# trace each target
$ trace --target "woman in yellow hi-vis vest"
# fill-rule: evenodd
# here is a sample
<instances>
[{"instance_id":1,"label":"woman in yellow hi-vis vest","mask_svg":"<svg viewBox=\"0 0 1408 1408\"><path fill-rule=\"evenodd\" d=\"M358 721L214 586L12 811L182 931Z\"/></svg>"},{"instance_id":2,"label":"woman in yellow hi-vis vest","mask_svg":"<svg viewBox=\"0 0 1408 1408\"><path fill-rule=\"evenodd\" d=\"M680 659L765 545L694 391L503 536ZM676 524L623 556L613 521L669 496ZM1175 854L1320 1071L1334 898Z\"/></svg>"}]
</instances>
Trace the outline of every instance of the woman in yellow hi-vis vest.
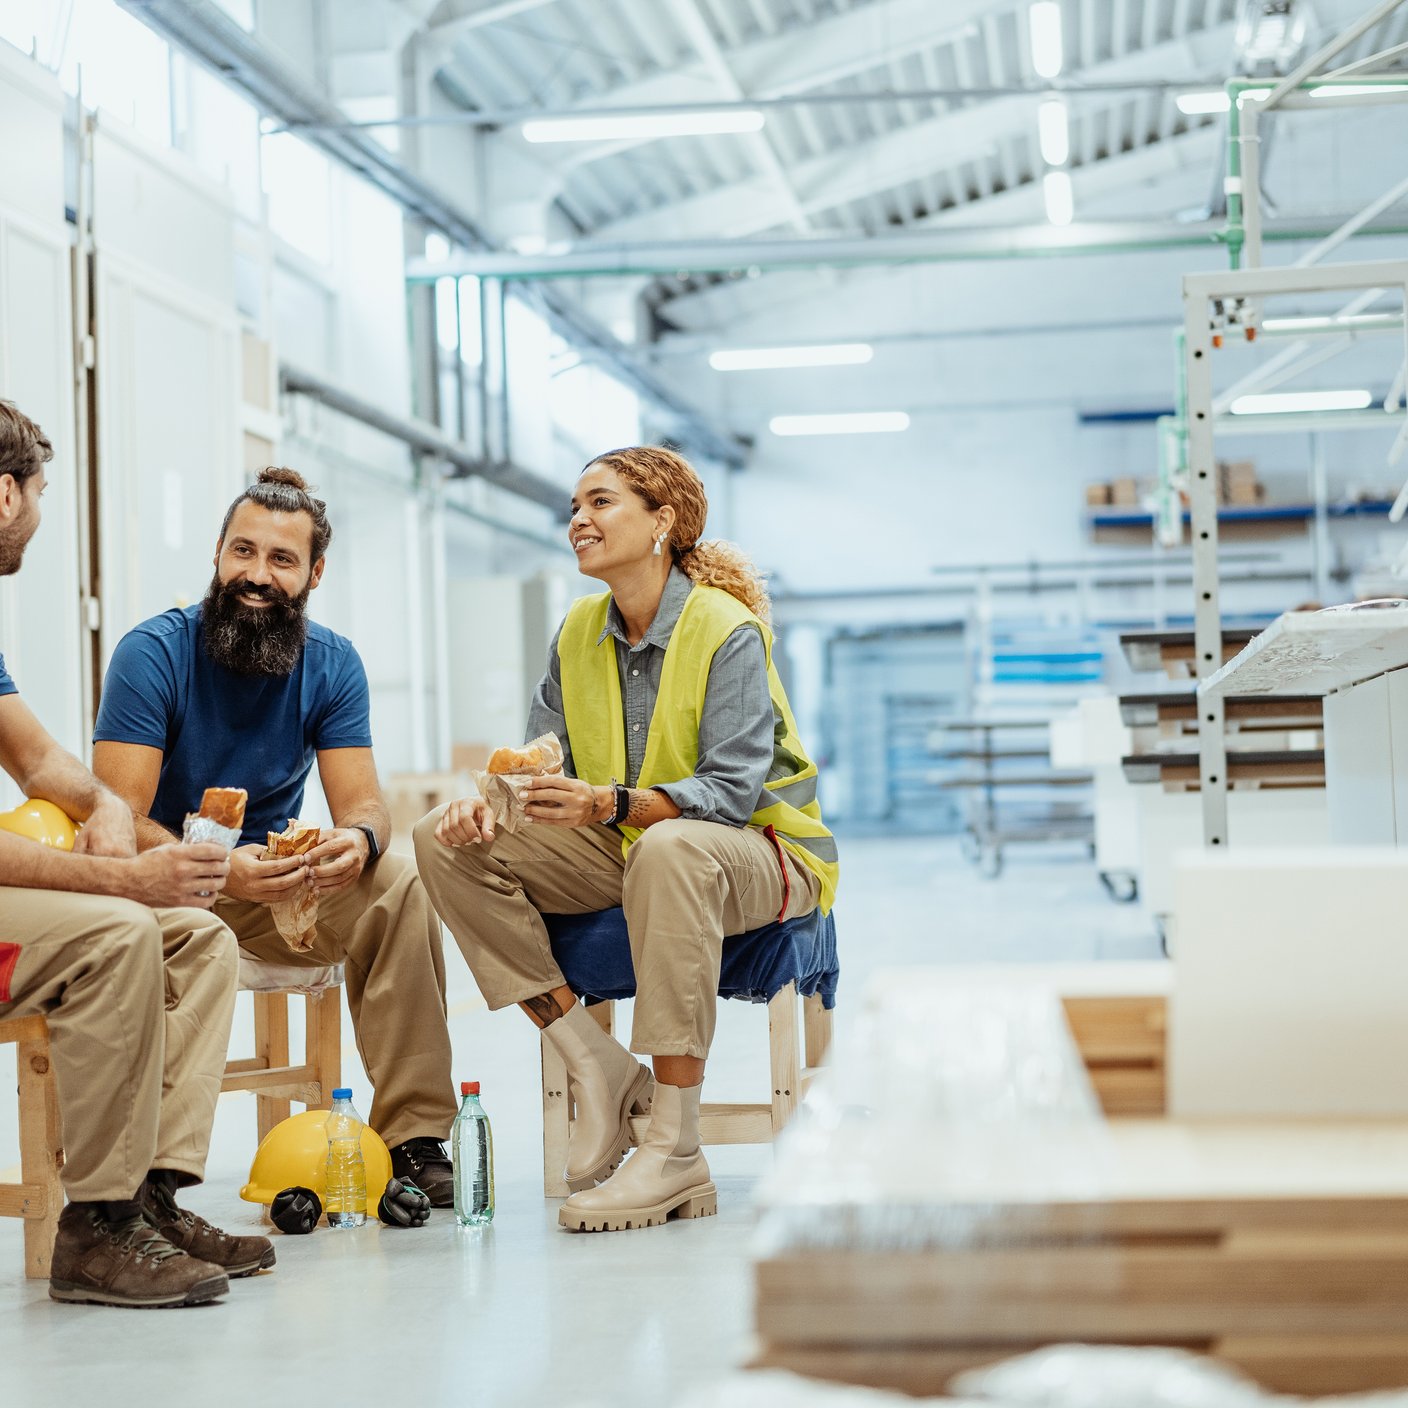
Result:
<instances>
[{"instance_id":1,"label":"woman in yellow hi-vis vest","mask_svg":"<svg viewBox=\"0 0 1408 1408\"><path fill-rule=\"evenodd\" d=\"M531 826L501 835L481 798L458 800L424 818L414 833L420 873L434 903L459 944L491 1009L520 1004L562 1055L577 1108L564 1175L573 1192L560 1211L561 1224L575 1230L614 1230L715 1213L716 1195L698 1138L700 1088L714 1027L723 938L832 905L837 875L836 847L816 803L816 769L797 737L793 716L773 663L766 593L752 564L731 544L701 541L708 507L702 484L688 463L668 449L635 447L604 453L585 468L575 488L568 534L582 573L606 582L609 592L574 602L558 633L531 709L527 737L555 732L565 747L564 775L534 779L526 796ZM653 1057L653 1074L603 1031L575 999L554 959L541 915L609 909L625 909L637 986L631 1051ZM641 1145L627 1161L630 1116L650 1110L650 1123Z\"/></svg>"}]
</instances>

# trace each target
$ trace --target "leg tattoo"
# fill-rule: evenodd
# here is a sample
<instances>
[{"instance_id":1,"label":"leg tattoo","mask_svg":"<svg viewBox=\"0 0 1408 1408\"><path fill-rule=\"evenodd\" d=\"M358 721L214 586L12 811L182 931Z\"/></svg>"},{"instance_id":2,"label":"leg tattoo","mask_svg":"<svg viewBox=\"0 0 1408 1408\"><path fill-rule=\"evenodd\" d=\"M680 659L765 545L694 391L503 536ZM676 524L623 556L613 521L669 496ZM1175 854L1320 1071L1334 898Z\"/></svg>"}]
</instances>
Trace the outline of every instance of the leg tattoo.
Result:
<instances>
[{"instance_id":1,"label":"leg tattoo","mask_svg":"<svg viewBox=\"0 0 1408 1408\"><path fill-rule=\"evenodd\" d=\"M551 992L522 1000L519 1005L525 1010L536 1025L541 1029L546 1027L563 1016L563 1009Z\"/></svg>"}]
</instances>

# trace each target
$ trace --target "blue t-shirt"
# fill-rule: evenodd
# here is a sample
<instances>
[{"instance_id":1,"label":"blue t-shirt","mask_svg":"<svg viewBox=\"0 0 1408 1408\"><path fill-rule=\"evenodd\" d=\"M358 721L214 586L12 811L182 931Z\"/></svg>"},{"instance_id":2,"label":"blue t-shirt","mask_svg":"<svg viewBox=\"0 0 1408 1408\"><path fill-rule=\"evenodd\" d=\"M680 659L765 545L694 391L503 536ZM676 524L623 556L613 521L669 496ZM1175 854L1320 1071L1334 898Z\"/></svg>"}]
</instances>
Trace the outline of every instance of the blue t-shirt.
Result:
<instances>
[{"instance_id":1,"label":"blue t-shirt","mask_svg":"<svg viewBox=\"0 0 1408 1408\"><path fill-rule=\"evenodd\" d=\"M249 792L242 843L265 843L268 831L280 831L300 812L306 780L318 750L371 746L368 687L364 667L351 641L309 621L305 649L291 676L240 676L209 659L201 637L201 606L169 610L135 627L118 643L105 678L93 739L150 746L163 750L160 780L149 815L179 836L186 813L197 810L206 786L242 787Z\"/></svg>"},{"instance_id":2,"label":"blue t-shirt","mask_svg":"<svg viewBox=\"0 0 1408 1408\"><path fill-rule=\"evenodd\" d=\"M0 655L0 696L17 693L17 687L5 667L3 655Z\"/></svg>"}]
</instances>

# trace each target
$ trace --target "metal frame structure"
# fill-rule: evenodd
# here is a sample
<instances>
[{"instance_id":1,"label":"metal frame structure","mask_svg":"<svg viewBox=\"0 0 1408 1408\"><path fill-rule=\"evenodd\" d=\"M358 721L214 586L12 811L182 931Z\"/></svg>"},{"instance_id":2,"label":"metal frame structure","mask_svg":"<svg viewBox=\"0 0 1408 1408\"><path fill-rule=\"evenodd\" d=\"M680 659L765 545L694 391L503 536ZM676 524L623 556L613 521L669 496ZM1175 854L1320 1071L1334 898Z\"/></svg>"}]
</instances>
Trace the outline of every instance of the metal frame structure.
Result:
<instances>
[{"instance_id":1,"label":"metal frame structure","mask_svg":"<svg viewBox=\"0 0 1408 1408\"><path fill-rule=\"evenodd\" d=\"M1212 353L1222 340L1227 305L1246 301L1258 305L1268 296L1373 290L1398 292L1408 310L1408 261L1380 261L1324 267L1240 269L1184 276L1187 409L1188 488L1193 538L1196 674L1204 679L1223 664L1219 596L1217 492L1214 440L1217 427L1212 381ZM1201 788L1205 843L1213 847L1227 844L1227 758L1222 697L1200 693L1199 742ZM1408 328L1404 328L1406 358L1408 354ZM1384 412L1376 412L1382 426Z\"/></svg>"}]
</instances>

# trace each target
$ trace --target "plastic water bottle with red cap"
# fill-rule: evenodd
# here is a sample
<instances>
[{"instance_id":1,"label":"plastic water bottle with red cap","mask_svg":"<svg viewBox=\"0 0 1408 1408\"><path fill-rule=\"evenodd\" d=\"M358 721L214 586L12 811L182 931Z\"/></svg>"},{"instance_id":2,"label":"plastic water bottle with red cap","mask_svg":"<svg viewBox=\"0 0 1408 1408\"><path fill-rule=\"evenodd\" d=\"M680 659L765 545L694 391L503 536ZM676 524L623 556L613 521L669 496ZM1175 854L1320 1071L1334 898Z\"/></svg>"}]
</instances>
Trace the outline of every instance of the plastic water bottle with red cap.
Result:
<instances>
[{"instance_id":1,"label":"plastic water bottle with red cap","mask_svg":"<svg viewBox=\"0 0 1408 1408\"><path fill-rule=\"evenodd\" d=\"M452 1126L451 1143L454 1184L454 1210L457 1221L463 1226L481 1226L491 1222L494 1214L494 1184L492 1134L489 1120L480 1103L480 1083L476 1081L461 1082L462 1105Z\"/></svg>"}]
</instances>

